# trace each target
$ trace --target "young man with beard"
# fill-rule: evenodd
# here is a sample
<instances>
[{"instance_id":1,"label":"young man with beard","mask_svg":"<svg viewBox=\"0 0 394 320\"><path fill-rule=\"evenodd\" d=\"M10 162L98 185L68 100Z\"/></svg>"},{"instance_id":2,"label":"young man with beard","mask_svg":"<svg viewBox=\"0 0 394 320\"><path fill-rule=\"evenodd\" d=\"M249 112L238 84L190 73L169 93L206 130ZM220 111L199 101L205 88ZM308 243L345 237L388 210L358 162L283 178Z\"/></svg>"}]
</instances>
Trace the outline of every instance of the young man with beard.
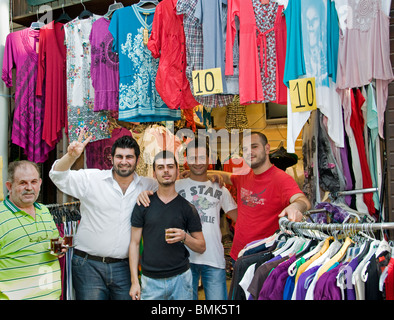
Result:
<instances>
[{"instance_id":1,"label":"young man with beard","mask_svg":"<svg viewBox=\"0 0 394 320\"><path fill-rule=\"evenodd\" d=\"M194 139L187 144L186 153L186 158L190 173L188 178L177 180L175 186L176 191L183 197L195 206L200 216L203 234L206 242L206 250L202 255L189 249L190 255L190 265L193 277L193 299L198 300L198 291L199 279L201 278L206 300L227 300L226 271L225 269L226 265L223 246L221 241L222 235L220 227L221 209L235 222L237 218L237 206L229 191L224 187L220 187L217 182L212 182L208 177L209 158L210 156L209 145L203 142L203 140ZM149 191L143 191L137 199L137 203L141 203L145 206L149 206L150 201L148 195L153 193Z\"/></svg>"},{"instance_id":2,"label":"young man with beard","mask_svg":"<svg viewBox=\"0 0 394 320\"><path fill-rule=\"evenodd\" d=\"M130 268L132 285L129 293L133 300L139 299L148 300L189 300L193 299L192 288L192 276L189 264L189 252L186 248L201 254L205 251L206 247L199 215L195 207L176 192L175 184L178 174L178 166L174 154L168 151L161 151L156 155L153 163L154 175L158 182L159 186L158 190L149 197L150 205L146 207L139 205L135 205L132 216L132 227L130 247ZM139 251L141 238L143 238L143 248L141 264L142 273L140 286L138 276Z\"/></svg>"},{"instance_id":3,"label":"young man with beard","mask_svg":"<svg viewBox=\"0 0 394 320\"><path fill-rule=\"evenodd\" d=\"M130 299L129 293L131 280L128 259L128 247L130 242L131 228L130 222L132 211L139 193L145 190L157 190L157 183L155 179L138 176L135 170L140 152L137 142L131 136L123 136L114 142L111 153L112 170L85 169L77 170L70 170L72 165L80 156L91 139L90 136L83 142L84 130L79 135L78 141L73 141L69 146L65 155L54 163L49 175L52 180L61 191L80 200L81 219L75 238L75 245L72 263L73 271L73 284L77 300L103 300L112 299L117 300Z\"/></svg>"},{"instance_id":4,"label":"young man with beard","mask_svg":"<svg viewBox=\"0 0 394 320\"><path fill-rule=\"evenodd\" d=\"M235 231L232 248L230 254L233 259L237 260L239 251L243 249L245 245L254 241L268 237L274 234L279 227L279 218L285 216L292 221L301 221L304 212L310 209L311 205L309 201L303 193L293 178L282 170L277 168L269 160L270 146L266 137L262 132L252 132L244 138L243 149L243 157L251 169L243 175L237 175L220 171L214 171L221 174L226 184L233 185L237 188L238 217L235 226Z\"/></svg>"}]
</instances>

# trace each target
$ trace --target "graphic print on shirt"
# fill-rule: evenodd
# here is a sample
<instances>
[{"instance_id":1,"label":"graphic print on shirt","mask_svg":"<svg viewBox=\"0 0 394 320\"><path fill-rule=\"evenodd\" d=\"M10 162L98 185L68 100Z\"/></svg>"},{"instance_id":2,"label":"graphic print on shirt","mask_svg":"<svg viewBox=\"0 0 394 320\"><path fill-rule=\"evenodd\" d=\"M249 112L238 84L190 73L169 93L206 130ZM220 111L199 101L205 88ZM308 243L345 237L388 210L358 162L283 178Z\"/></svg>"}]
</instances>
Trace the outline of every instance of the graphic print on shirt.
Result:
<instances>
[{"instance_id":1,"label":"graphic print on shirt","mask_svg":"<svg viewBox=\"0 0 394 320\"><path fill-rule=\"evenodd\" d=\"M214 188L203 185L199 185L197 186L193 186L187 191L192 196L192 200L188 201L193 204L197 210L199 214L202 224L207 223L215 224L216 216L208 214L213 212L208 209L216 206L218 201L219 201L223 191L218 190L214 190ZM185 190L180 190L179 193L183 198L186 198L186 194Z\"/></svg>"},{"instance_id":2,"label":"graphic print on shirt","mask_svg":"<svg viewBox=\"0 0 394 320\"><path fill-rule=\"evenodd\" d=\"M265 189L258 193L254 193L254 192L241 187L241 198L242 204L250 207L254 207L258 205L264 205L265 201L265 198L262 197L264 192L266 191L266 187Z\"/></svg>"},{"instance_id":3,"label":"graphic print on shirt","mask_svg":"<svg viewBox=\"0 0 394 320\"><path fill-rule=\"evenodd\" d=\"M150 51L143 44L143 27L140 27L133 39L133 33L127 33L127 38L125 43L121 44L121 53L130 59L134 68L139 68L139 73L135 73L133 76L133 81L128 83L120 83L120 95L119 108L122 110L135 107L139 104L149 107L151 105L156 105L161 106L165 104L157 94L147 95L142 99L138 99L141 92L149 93L149 90L154 91L155 87L154 81L158 67L159 60L152 57ZM162 101L151 102L152 97L154 97Z\"/></svg>"}]
</instances>

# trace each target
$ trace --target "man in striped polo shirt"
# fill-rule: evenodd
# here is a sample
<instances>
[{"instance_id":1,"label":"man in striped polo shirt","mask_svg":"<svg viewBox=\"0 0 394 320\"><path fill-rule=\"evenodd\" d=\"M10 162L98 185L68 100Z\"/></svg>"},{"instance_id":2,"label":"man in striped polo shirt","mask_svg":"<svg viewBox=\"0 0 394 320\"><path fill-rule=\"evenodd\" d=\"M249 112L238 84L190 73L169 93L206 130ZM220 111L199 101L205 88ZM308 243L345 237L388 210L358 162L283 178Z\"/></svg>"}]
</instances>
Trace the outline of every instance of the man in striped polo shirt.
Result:
<instances>
[{"instance_id":1,"label":"man in striped polo shirt","mask_svg":"<svg viewBox=\"0 0 394 320\"><path fill-rule=\"evenodd\" d=\"M42 181L40 177L39 169L35 163L23 160L10 163L6 185L9 194L5 200L0 203L0 300L5 299L15 300L28 299L59 299L61 294L61 273L58 258L50 253L50 239L60 236L50 213L45 206L36 202L39 194Z\"/></svg>"}]
</instances>

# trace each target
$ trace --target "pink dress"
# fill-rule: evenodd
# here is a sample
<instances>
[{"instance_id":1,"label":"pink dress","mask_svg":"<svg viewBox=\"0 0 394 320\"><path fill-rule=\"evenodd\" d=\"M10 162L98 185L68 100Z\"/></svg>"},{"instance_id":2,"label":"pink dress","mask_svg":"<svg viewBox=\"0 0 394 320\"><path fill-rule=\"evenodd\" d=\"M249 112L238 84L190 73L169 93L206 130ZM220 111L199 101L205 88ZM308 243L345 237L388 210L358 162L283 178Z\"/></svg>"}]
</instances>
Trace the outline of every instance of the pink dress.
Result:
<instances>
[{"instance_id":1,"label":"pink dress","mask_svg":"<svg viewBox=\"0 0 394 320\"><path fill-rule=\"evenodd\" d=\"M233 48L236 31L236 24L235 18L238 17L240 26L239 29L239 90L240 104L246 104L260 102L264 100L260 71L259 58L257 44L257 38L256 34L257 30L256 21L252 3L251 1L239 0L228 0L227 30L226 41L226 58L225 75L233 75Z\"/></svg>"},{"instance_id":2,"label":"pink dress","mask_svg":"<svg viewBox=\"0 0 394 320\"><path fill-rule=\"evenodd\" d=\"M38 56L39 30L34 30L28 28L11 33L7 36L4 55L2 71L2 79L8 88L13 86L12 69L16 66L15 101L15 108L12 126L11 142L23 148L28 160L38 163L46 162L48 154L54 147L50 147L42 138L43 123L44 115L44 96L37 97L36 92Z\"/></svg>"}]
</instances>

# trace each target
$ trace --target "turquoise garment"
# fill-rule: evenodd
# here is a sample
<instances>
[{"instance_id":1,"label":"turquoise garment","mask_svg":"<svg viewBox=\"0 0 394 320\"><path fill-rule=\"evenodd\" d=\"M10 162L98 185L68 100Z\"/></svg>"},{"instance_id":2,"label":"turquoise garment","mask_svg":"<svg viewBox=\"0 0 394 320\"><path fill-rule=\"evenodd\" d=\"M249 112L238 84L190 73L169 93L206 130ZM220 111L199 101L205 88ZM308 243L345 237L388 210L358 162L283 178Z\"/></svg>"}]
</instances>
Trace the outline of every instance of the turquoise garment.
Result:
<instances>
[{"instance_id":1,"label":"turquoise garment","mask_svg":"<svg viewBox=\"0 0 394 320\"><path fill-rule=\"evenodd\" d=\"M298 79L299 76L306 74L305 62L304 58L303 45L302 35L301 14L301 0L290 0L285 10L283 11L285 15L287 30L286 56L285 63L284 77L283 81L286 86L289 87L289 80Z\"/></svg>"},{"instance_id":2,"label":"turquoise garment","mask_svg":"<svg viewBox=\"0 0 394 320\"><path fill-rule=\"evenodd\" d=\"M366 123L370 131L368 142L369 153L368 151L370 174L371 172L372 185L374 188L378 187L377 161L376 156L377 152L376 147L376 143L378 135L379 126L378 119L378 115L374 89L372 83L368 84L367 105L367 116ZM373 195L373 199L376 209L380 211L380 201L378 193L374 191Z\"/></svg>"},{"instance_id":3,"label":"turquoise garment","mask_svg":"<svg viewBox=\"0 0 394 320\"><path fill-rule=\"evenodd\" d=\"M328 76L332 78L333 82L336 82L337 72L338 55L339 39L339 27L338 16L334 1L328 0L331 2L327 6L327 18L328 24L327 22L328 45Z\"/></svg>"},{"instance_id":4,"label":"turquoise garment","mask_svg":"<svg viewBox=\"0 0 394 320\"><path fill-rule=\"evenodd\" d=\"M146 27L150 33L152 26L155 8L150 9L146 9L133 5L118 10L114 13L109 26L109 30L114 38L112 51L119 53L119 74L120 78L119 87L119 120L123 121L146 122L169 121L179 120L181 117L181 110L174 110L167 107L156 90L155 83L159 60L152 57L151 53L147 47L143 42L143 31Z\"/></svg>"},{"instance_id":5,"label":"turquoise garment","mask_svg":"<svg viewBox=\"0 0 394 320\"><path fill-rule=\"evenodd\" d=\"M337 75L338 48L339 42L339 29L337 12L335 7L335 3L329 0L295 0L290 0L285 12L287 31L287 46L285 67L284 80L285 85L289 87L289 80L297 79L302 76L315 77L316 87L321 86L329 87L329 76L335 83Z\"/></svg>"}]
</instances>

